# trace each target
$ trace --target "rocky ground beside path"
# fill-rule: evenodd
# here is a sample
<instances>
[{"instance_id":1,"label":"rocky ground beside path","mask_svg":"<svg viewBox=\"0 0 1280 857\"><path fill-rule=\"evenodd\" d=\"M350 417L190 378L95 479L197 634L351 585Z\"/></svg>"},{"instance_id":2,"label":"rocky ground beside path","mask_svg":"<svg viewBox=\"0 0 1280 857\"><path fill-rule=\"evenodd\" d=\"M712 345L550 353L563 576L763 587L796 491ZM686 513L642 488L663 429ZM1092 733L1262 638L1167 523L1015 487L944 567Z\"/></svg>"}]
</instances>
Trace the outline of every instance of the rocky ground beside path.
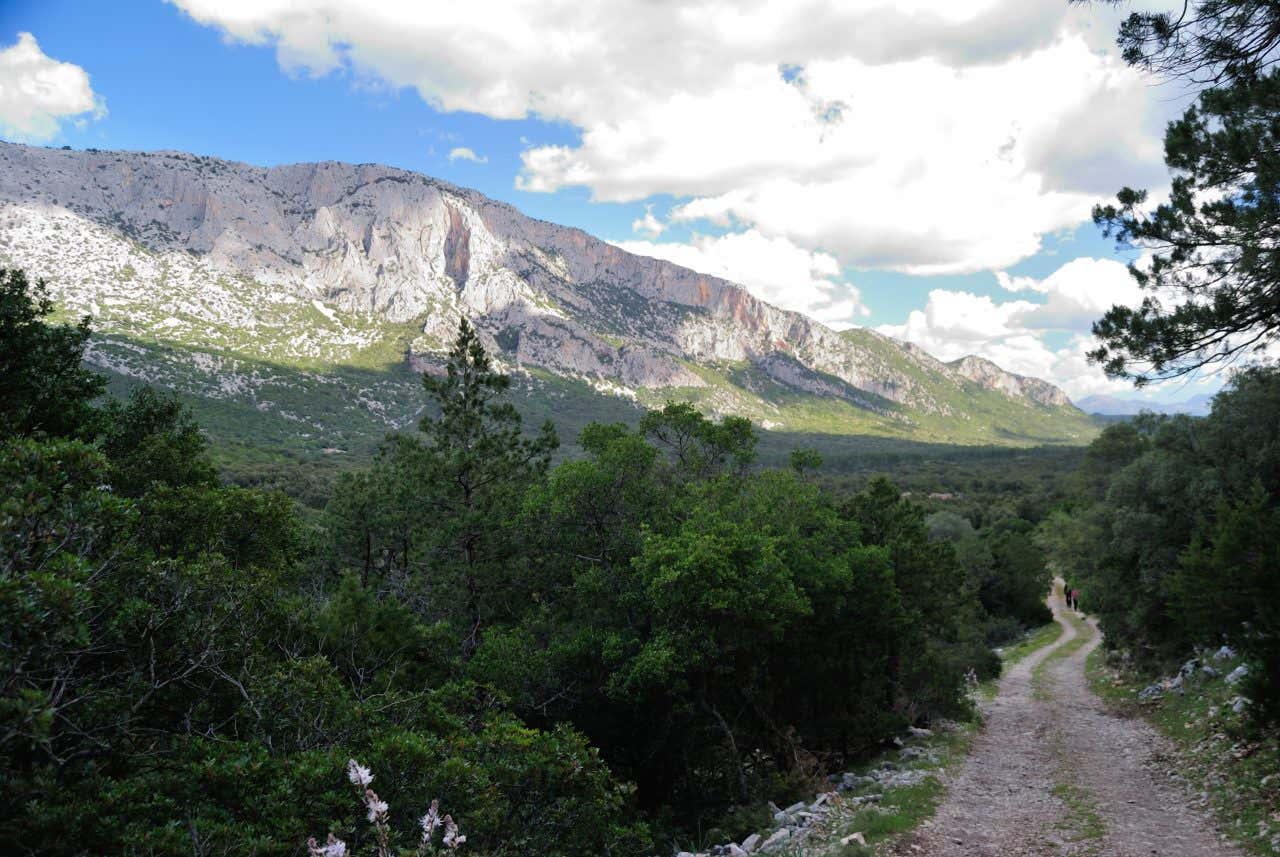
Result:
<instances>
[{"instance_id":1,"label":"rocky ground beside path","mask_svg":"<svg viewBox=\"0 0 1280 857\"><path fill-rule=\"evenodd\" d=\"M1144 722L1113 715L1086 685L1084 660L1101 639L1095 625L1077 618L1056 598L1050 603L1065 632L1055 644L1040 650L1011 668L985 712L986 724L964 765L948 784L948 793L930 825L899 845L895 853L923 857L1015 857L1026 855L1092 855L1099 857L1148 857L1153 854L1183 857L1235 857L1242 852L1222 840L1209 817L1192 805L1188 791L1167 772L1165 740Z\"/></svg>"}]
</instances>

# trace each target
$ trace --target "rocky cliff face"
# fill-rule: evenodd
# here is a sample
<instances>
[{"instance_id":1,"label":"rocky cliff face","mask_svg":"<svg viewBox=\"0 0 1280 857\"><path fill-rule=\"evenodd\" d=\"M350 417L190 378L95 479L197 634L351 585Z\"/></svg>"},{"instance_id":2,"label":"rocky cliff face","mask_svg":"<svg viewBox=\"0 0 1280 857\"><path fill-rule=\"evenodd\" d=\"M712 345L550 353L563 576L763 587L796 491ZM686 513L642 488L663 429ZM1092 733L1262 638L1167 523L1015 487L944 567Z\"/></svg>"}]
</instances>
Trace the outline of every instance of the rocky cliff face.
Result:
<instances>
[{"instance_id":1,"label":"rocky cliff face","mask_svg":"<svg viewBox=\"0 0 1280 857\"><path fill-rule=\"evenodd\" d=\"M852 339L803 316L762 303L738 285L658 260L636 256L577 230L525 217L512 207L426 176L381 166L322 163L263 168L175 152L141 153L60 150L0 144L0 257L49 279L54 296L71 311L92 313L104 332L275 361L340 362L374 346L392 330L410 330L407 359L429 363L451 338L459 316L469 317L503 363L579 378L624 396L675 389L707 391L734 373L805 395L839 400L870 410L955 415L974 384L1028 407L1070 408L1065 394L1045 382L1015 376L975 357L945 365L920 351L865 330ZM716 399L729 411L741 397L737 388Z\"/></svg>"},{"instance_id":2,"label":"rocky cliff face","mask_svg":"<svg viewBox=\"0 0 1280 857\"><path fill-rule=\"evenodd\" d=\"M970 355L947 364L953 369L986 389L999 391L1011 396L1019 396L1050 407L1071 407L1071 401L1062 390L1045 381L1008 372L989 360Z\"/></svg>"}]
</instances>

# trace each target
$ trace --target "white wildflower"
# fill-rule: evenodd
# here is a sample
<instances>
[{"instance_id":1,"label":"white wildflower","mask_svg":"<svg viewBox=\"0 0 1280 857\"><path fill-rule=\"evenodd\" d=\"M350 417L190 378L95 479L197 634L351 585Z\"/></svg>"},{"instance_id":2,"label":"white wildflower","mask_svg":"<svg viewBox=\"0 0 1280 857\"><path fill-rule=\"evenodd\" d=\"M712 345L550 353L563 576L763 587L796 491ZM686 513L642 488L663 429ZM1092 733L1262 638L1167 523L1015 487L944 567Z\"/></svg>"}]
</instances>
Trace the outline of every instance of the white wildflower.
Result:
<instances>
[{"instance_id":1,"label":"white wildflower","mask_svg":"<svg viewBox=\"0 0 1280 857\"><path fill-rule=\"evenodd\" d=\"M439 812L439 801L437 799L432 801L426 814L421 818L420 823L422 830L422 841L429 844L434 834L435 830L439 828L441 824L441 820Z\"/></svg>"},{"instance_id":2,"label":"white wildflower","mask_svg":"<svg viewBox=\"0 0 1280 857\"><path fill-rule=\"evenodd\" d=\"M330 833L324 846L320 846L314 838L310 838L307 843L309 857L346 857L346 843Z\"/></svg>"},{"instance_id":3,"label":"white wildflower","mask_svg":"<svg viewBox=\"0 0 1280 857\"><path fill-rule=\"evenodd\" d=\"M367 789L365 793L365 803L368 810L368 819L370 823L376 823L385 819L389 806L385 801L380 800L376 794L371 789Z\"/></svg>"},{"instance_id":4,"label":"white wildflower","mask_svg":"<svg viewBox=\"0 0 1280 857\"><path fill-rule=\"evenodd\" d=\"M367 788L373 779L370 769L361 765L353 759L349 759L347 766L348 776L351 782L361 787Z\"/></svg>"},{"instance_id":5,"label":"white wildflower","mask_svg":"<svg viewBox=\"0 0 1280 857\"><path fill-rule=\"evenodd\" d=\"M389 823L389 806L368 786L373 778L371 771L351 758L347 764L347 773L351 782L357 786L375 837L375 847L372 852L378 857L392 857L394 851L391 844L391 831ZM450 815L441 816L439 800L433 800L426 813L418 820L422 830L422 842L415 852L420 857L438 853L432 842L435 832L443 828L442 845L452 853L466 842L467 837L463 835ZM307 839L307 857L347 857L347 844L330 833L326 845L319 845L315 838Z\"/></svg>"},{"instance_id":6,"label":"white wildflower","mask_svg":"<svg viewBox=\"0 0 1280 857\"><path fill-rule=\"evenodd\" d=\"M460 834L460 830L449 814L443 817L444 831L442 842L445 847L451 849L455 849L466 841L466 836Z\"/></svg>"}]
</instances>

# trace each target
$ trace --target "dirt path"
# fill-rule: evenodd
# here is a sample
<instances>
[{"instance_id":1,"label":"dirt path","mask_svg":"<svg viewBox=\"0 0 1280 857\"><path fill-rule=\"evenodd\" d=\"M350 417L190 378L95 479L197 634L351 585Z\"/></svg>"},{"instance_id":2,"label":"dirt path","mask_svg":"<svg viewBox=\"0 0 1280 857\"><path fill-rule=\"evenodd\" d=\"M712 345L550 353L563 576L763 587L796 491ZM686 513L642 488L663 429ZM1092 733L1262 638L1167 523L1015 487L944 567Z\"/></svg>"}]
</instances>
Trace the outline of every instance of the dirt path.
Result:
<instances>
[{"instance_id":1,"label":"dirt path","mask_svg":"<svg viewBox=\"0 0 1280 857\"><path fill-rule=\"evenodd\" d=\"M931 857L1047 855L1096 855L1100 857L1238 857L1242 852L1220 840L1207 816L1189 805L1189 794L1168 775L1162 760L1163 739L1142 721L1116 717L1087 689L1083 661L1101 639L1094 625L1075 619L1056 596L1051 602L1056 619L1066 631L1057 642L1034 653L1010 669L1000 683L998 695L985 710L986 723L963 767L948 784L948 794L931 823L897 853Z\"/></svg>"}]
</instances>

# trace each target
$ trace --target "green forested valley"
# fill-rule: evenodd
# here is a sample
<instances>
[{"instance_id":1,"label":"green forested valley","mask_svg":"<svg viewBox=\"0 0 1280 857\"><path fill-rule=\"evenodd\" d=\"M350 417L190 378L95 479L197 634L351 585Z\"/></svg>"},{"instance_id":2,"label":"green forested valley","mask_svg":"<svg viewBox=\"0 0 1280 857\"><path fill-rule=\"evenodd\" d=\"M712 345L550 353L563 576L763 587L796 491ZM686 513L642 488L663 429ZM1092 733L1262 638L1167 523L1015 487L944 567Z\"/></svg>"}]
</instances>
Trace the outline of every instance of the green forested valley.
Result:
<instances>
[{"instance_id":1,"label":"green forested valley","mask_svg":"<svg viewBox=\"0 0 1280 857\"><path fill-rule=\"evenodd\" d=\"M0 857L1280 857L1280 4L1280 0L910 0L377 3L343 0L0 1Z\"/></svg>"},{"instance_id":2,"label":"green forested valley","mask_svg":"<svg viewBox=\"0 0 1280 857\"><path fill-rule=\"evenodd\" d=\"M931 514L882 477L855 489L823 485L818 454L797 449L788 468L758 466L755 429L744 419L709 420L685 403L646 413L638 426L591 424L577 438L583 453L549 465L559 440L552 424L531 435L504 396L508 386L464 323L444 377L424 376L423 398L435 405L418 430L388 437L371 466L341 474L322 508L304 512L288 495L221 482L198 424L171 396L142 387L125 399L101 399L102 380L78 365L88 329L48 324L49 304L20 270L4 273L3 554L3 831L57 853L186 853L191 846L292 855L312 834L333 831L360 842L359 808L342 773L350 757L376 771L378 788L401 805L422 806L444 794L473 854L646 854L665 842L747 833L762 802L809 793L826 773L868 756L905 727L971 715L965 676L990 677L1000 668L990 648L1047 619L1040 597L1048 578L1028 521L1011 508L977 524L954 512ZM400 814L390 832L405 845L415 842L415 819Z\"/></svg>"},{"instance_id":3,"label":"green forested valley","mask_svg":"<svg viewBox=\"0 0 1280 857\"><path fill-rule=\"evenodd\" d=\"M823 778L873 756L905 730L974 716L971 683L998 675L997 647L1050 620L1042 600L1053 569L1080 587L1116 645L1153 671L1200 645L1230 642L1249 655L1259 723L1276 716L1274 599L1277 377L1264 369L1242 374L1205 420L1149 416L1109 427L1083 455L1006 453L1009 458L901 463L906 487L870 473L825 471L818 452L797 447L786 467L760 466L755 429L743 418L708 419L687 403L647 412L637 425L593 423L580 430L578 452L551 463L560 441L553 423L531 432L507 399L508 385L464 321L442 376L423 375L428 413L417 430L388 436L371 465L341 473L321 503L307 506L280 492L231 484L220 477L199 426L173 396L141 387L124 399L103 397L104 381L79 364L89 327L52 324L40 285L11 269L0 278L3 508L0 512L0 746L4 746L0 832L50 853L300 853L309 837L334 832L347 844L415 848L419 821L402 811L369 826L345 776L349 758L370 769L382 798L421 809L439 797L472 854L640 855L746 835L761 824L761 806L822 791Z\"/></svg>"}]
</instances>

